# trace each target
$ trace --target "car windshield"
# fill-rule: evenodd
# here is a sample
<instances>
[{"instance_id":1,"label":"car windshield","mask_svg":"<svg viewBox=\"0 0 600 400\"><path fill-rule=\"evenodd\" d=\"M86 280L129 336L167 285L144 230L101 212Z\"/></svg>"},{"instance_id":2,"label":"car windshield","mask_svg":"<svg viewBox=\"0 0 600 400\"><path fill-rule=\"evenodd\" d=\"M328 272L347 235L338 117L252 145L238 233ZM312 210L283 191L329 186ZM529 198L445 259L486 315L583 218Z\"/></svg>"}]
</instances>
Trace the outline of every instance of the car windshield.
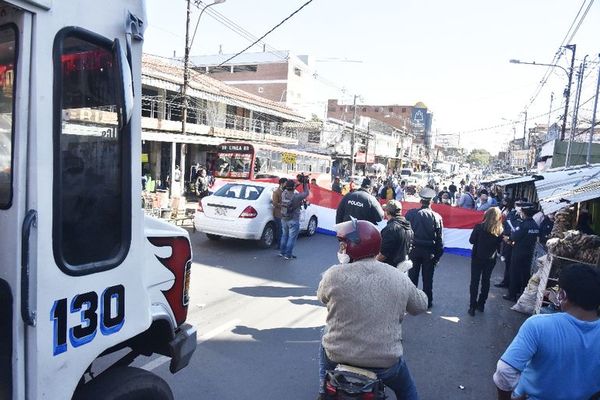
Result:
<instances>
[{"instance_id":1,"label":"car windshield","mask_svg":"<svg viewBox=\"0 0 600 400\"><path fill-rule=\"evenodd\" d=\"M230 183L225 185L219 189L214 193L214 196L241 199L254 200L258 199L258 198L264 189L264 187L260 186L241 184L234 183Z\"/></svg>"}]
</instances>

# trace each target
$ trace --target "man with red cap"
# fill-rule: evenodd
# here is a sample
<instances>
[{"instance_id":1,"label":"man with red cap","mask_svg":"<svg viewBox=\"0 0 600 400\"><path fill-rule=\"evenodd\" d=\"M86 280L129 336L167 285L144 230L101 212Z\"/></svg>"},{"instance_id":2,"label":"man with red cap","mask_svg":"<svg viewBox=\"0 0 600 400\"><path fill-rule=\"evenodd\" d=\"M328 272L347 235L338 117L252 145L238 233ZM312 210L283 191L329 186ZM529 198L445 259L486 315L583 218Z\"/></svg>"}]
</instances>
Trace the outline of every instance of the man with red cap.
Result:
<instances>
[{"instance_id":1,"label":"man with red cap","mask_svg":"<svg viewBox=\"0 0 600 400\"><path fill-rule=\"evenodd\" d=\"M402 320L407 312L414 316L427 310L427 296L413 284L406 274L388 264L375 260L381 246L381 236L375 225L367 221L353 219L336 225L336 234L339 241L338 259L341 264L332 266L324 273L318 289L317 296L322 303L326 305L328 314L319 357L319 370L321 382L319 399L326 399L324 384L327 370L333 370L339 362L371 370L393 391L398 399L418 399L416 388L407 366L403 358L402 335Z\"/></svg>"}]
</instances>

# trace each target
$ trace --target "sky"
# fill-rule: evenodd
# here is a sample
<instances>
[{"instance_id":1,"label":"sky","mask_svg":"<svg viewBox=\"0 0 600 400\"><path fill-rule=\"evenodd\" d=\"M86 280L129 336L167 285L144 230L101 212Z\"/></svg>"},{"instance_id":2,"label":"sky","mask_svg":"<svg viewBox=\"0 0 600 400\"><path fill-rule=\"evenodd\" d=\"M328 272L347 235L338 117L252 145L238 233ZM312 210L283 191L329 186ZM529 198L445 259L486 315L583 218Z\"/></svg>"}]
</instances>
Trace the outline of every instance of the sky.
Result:
<instances>
[{"instance_id":1,"label":"sky","mask_svg":"<svg viewBox=\"0 0 600 400\"><path fill-rule=\"evenodd\" d=\"M577 70L585 55L589 55L582 85L580 119L590 121L598 76L600 45L600 0L371 0L314 0L263 40L269 47L329 60L317 63L315 68L320 80L328 82L332 95L350 104L352 94L358 94L364 104L389 104L412 105L422 100L434 114L433 130L440 135L460 135L460 145L469 149L483 148L495 154L503 149L513 136L522 137L524 129L524 111L528 111L527 126L557 122L562 114L567 76L561 69L554 68L533 102L531 100L548 68L540 66L510 64L509 59L542 63L556 63L565 68L569 68L571 55L568 50L556 61L555 54L574 32L571 43L577 45L575 66ZM147 0L148 28L145 35L144 52L169 57L183 55L185 32L186 0ZM228 0L211 7L258 38L305 3L307 0ZM207 14L203 14L191 55L217 54L221 46L224 53L237 53L252 43ZM192 25L197 19L200 11L193 6ZM256 46L249 51L261 51L262 47ZM551 114L551 93L554 97ZM575 82L571 88L574 98Z\"/></svg>"}]
</instances>

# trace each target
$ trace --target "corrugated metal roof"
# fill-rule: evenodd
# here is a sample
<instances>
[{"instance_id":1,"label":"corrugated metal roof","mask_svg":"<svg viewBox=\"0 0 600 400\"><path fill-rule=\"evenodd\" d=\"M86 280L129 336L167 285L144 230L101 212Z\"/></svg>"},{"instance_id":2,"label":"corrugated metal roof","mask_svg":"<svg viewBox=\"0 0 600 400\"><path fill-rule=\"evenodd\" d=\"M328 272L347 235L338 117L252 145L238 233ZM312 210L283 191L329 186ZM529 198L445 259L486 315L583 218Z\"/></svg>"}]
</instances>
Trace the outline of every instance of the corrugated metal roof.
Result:
<instances>
[{"instance_id":1,"label":"corrugated metal roof","mask_svg":"<svg viewBox=\"0 0 600 400\"><path fill-rule=\"evenodd\" d=\"M544 172L542 175L544 179L535 182L540 205L546 214L555 212L571 204L586 201L600 197L600 164L593 165L561 170Z\"/></svg>"},{"instance_id":2,"label":"corrugated metal roof","mask_svg":"<svg viewBox=\"0 0 600 400\"><path fill-rule=\"evenodd\" d=\"M252 94L224 83L208 76L192 70L190 72L189 92L192 96L196 94L203 98L207 97L208 101L218 99L224 103L243 107L251 110L276 116L293 121L300 122L305 120L302 115L291 109L279 103ZM172 61L149 55L144 55L142 62L142 79L148 79L161 80L180 87L183 83L183 68ZM201 96L202 92L208 96Z\"/></svg>"},{"instance_id":3,"label":"corrugated metal roof","mask_svg":"<svg viewBox=\"0 0 600 400\"><path fill-rule=\"evenodd\" d=\"M496 185L505 186L522 183L531 182L535 181L541 178L537 175L528 175L524 176L521 176L507 179L498 181L497 180Z\"/></svg>"}]
</instances>

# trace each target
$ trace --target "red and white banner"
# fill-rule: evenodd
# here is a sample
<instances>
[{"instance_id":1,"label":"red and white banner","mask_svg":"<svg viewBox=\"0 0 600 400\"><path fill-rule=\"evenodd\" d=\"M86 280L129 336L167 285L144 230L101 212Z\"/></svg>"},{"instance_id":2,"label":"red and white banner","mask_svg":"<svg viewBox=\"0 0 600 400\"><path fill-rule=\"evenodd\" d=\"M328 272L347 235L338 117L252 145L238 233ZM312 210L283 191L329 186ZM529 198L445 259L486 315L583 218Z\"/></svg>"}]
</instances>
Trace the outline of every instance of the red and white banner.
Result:
<instances>
[{"instance_id":1,"label":"red and white banner","mask_svg":"<svg viewBox=\"0 0 600 400\"><path fill-rule=\"evenodd\" d=\"M442 218L444 227L444 247L446 252L466 256L470 256L472 246L469 242L469 237L474 226L482 221L484 212L438 204L432 204L433 210L440 214ZM312 186L308 201L315 206L317 210L316 214L319 219L319 232L327 234L334 234L333 228L335 224L335 216L337 208L342 196L339 194L323 188ZM403 216L410 209L420 207L420 203L414 202L403 202ZM378 225L381 229L386 226L386 221L382 221Z\"/></svg>"}]
</instances>

